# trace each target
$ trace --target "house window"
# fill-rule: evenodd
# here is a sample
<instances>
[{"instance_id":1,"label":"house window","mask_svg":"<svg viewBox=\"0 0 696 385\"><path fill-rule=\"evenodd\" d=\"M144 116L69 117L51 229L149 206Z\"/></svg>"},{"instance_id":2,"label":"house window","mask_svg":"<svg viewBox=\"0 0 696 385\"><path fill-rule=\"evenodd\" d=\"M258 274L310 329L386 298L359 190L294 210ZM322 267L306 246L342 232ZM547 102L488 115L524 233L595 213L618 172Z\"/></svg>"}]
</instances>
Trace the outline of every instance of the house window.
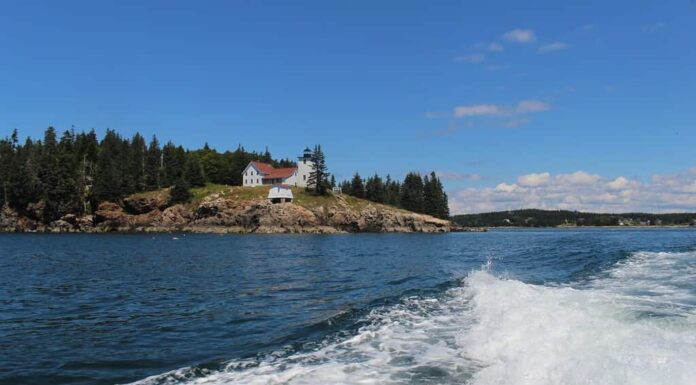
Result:
<instances>
[{"instance_id":1,"label":"house window","mask_svg":"<svg viewBox=\"0 0 696 385\"><path fill-rule=\"evenodd\" d=\"M303 180L306 180L306 175L303 175Z\"/></svg>"},{"instance_id":2,"label":"house window","mask_svg":"<svg viewBox=\"0 0 696 385\"><path fill-rule=\"evenodd\" d=\"M258 183L256 184L260 183L258 178L256 183Z\"/></svg>"}]
</instances>

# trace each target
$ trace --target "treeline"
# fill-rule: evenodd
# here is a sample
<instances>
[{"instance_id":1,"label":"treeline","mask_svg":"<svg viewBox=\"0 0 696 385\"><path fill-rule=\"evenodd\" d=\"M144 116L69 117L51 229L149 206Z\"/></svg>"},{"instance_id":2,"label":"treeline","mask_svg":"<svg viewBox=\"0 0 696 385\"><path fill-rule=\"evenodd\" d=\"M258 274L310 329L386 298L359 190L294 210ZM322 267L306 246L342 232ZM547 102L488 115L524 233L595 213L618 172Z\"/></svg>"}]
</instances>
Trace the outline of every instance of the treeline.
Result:
<instances>
[{"instance_id":1,"label":"treeline","mask_svg":"<svg viewBox=\"0 0 696 385\"><path fill-rule=\"evenodd\" d=\"M555 210L524 209L520 210L494 212L477 214L455 215L452 219L459 225L470 227L547 227L570 226L617 226L696 225L696 213L676 213L666 214L632 213L613 214L580 212L576 211Z\"/></svg>"},{"instance_id":2,"label":"treeline","mask_svg":"<svg viewBox=\"0 0 696 385\"><path fill-rule=\"evenodd\" d=\"M49 127L40 141L28 138L21 144L16 130L8 137L0 140L0 207L7 205L21 214L37 217L47 224L67 214L82 214L95 210L99 203L105 201L118 201L130 194L174 186L173 199L186 200L189 187L201 186L208 182L241 186L243 170L251 160L257 160L270 163L277 167L289 167L295 164L288 159L274 160L268 150L264 152L248 152L241 146L234 151L219 152L206 145L201 149L190 151L171 142L162 145L154 135L148 143L138 132L130 138L125 138L113 130L108 130L100 141L94 130L87 132L64 131L59 137L54 127Z\"/></svg>"},{"instance_id":3,"label":"treeline","mask_svg":"<svg viewBox=\"0 0 696 385\"><path fill-rule=\"evenodd\" d=\"M449 219L448 198L441 182L434 172L423 177L418 173L412 172L407 174L402 182L392 179L388 174L385 179L376 174L364 180L357 172L350 181L345 181L340 184L342 192L357 197L380 203L391 205L411 211L425 214L444 219Z\"/></svg>"}]
</instances>

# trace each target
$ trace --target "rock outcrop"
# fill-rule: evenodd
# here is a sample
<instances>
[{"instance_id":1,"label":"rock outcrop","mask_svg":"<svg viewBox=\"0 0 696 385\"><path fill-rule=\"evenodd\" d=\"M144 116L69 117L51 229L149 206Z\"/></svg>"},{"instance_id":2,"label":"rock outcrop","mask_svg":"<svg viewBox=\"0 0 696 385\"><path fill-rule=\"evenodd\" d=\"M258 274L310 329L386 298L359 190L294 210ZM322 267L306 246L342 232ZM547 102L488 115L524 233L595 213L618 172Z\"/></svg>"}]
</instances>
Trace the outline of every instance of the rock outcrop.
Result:
<instances>
[{"instance_id":1,"label":"rock outcrop","mask_svg":"<svg viewBox=\"0 0 696 385\"><path fill-rule=\"evenodd\" d=\"M260 198L243 199L238 196L221 193L212 194L193 204L168 206L168 194L161 193L128 197L120 204L103 201L92 215L78 216L69 214L47 225L33 218L21 216L6 207L0 213L0 231L11 232L43 231L48 232L162 232L181 231L201 233L336 233L359 232L439 232L461 231L452 222L383 205L341 196L331 197L320 204L272 203ZM38 210L38 205L32 210Z\"/></svg>"}]
</instances>

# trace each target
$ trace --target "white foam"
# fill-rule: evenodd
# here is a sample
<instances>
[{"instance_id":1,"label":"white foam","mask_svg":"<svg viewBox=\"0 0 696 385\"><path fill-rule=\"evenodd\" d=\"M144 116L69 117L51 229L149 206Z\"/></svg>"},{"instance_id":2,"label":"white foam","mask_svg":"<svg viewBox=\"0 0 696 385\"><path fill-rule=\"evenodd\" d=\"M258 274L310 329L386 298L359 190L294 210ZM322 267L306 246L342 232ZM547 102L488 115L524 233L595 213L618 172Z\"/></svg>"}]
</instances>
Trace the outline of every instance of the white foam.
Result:
<instances>
[{"instance_id":1,"label":"white foam","mask_svg":"<svg viewBox=\"0 0 696 385\"><path fill-rule=\"evenodd\" d=\"M696 314L691 306L677 306L672 313L662 309L659 317L645 316L646 298L650 297L657 304L681 302L688 304L696 300L686 281L694 278L693 256L686 253L637 253L582 290L570 288L532 285L511 279L500 279L485 271L471 273L459 288L452 289L438 298L407 298L399 305L374 311L367 317L368 324L350 338L327 341L315 350L289 354L280 353L257 360L231 362L226 369L192 379L180 371L143 380L140 384L416 384L529 385L618 384L665 384L676 385L696 383Z\"/></svg>"}]
</instances>

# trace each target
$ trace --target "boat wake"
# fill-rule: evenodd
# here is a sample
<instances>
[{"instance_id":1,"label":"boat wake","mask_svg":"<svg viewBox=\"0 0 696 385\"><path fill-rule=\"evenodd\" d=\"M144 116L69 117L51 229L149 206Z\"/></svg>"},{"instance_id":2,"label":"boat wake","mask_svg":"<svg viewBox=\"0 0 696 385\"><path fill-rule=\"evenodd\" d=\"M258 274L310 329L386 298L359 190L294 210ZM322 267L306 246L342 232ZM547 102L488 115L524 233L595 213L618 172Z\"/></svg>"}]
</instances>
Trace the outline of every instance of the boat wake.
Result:
<instances>
[{"instance_id":1,"label":"boat wake","mask_svg":"<svg viewBox=\"0 0 696 385\"><path fill-rule=\"evenodd\" d=\"M366 318L364 326L350 336L329 336L314 349L279 351L256 359L232 361L216 371L186 368L144 379L137 385L176 384L495 384L523 385L566 384L693 384L696 376L696 294L693 281L696 276L696 252L680 253L655 253L639 252L618 263L602 274L574 287L534 285L499 277L485 270L470 273L459 286L433 297L407 297L396 305L373 310Z\"/></svg>"}]
</instances>

